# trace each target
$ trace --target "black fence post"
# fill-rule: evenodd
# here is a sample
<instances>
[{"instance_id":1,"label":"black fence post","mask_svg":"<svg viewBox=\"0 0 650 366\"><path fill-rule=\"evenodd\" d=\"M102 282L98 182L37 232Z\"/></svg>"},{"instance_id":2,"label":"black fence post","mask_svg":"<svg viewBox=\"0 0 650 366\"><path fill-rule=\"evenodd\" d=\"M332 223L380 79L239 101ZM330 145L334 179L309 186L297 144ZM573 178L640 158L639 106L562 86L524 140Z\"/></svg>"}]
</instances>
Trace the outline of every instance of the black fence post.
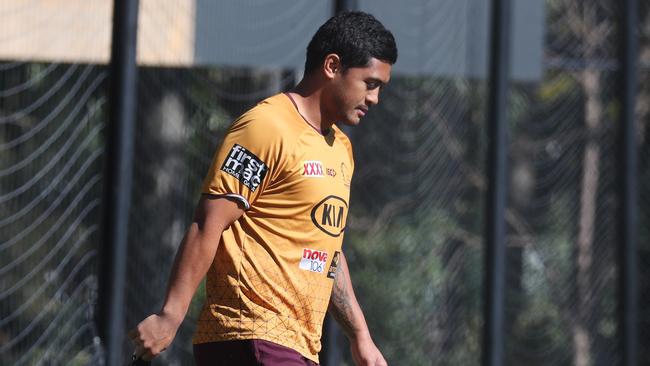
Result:
<instances>
[{"instance_id":1,"label":"black fence post","mask_svg":"<svg viewBox=\"0 0 650 366\"><path fill-rule=\"evenodd\" d=\"M507 155L508 145L506 119L507 108L510 34L510 0L492 0L489 78L488 131L488 185L486 205L485 228L486 249L485 258L485 297L484 310L483 365L496 366L504 364L505 263L506 244L505 239L505 220L507 176Z\"/></svg>"},{"instance_id":2,"label":"black fence post","mask_svg":"<svg viewBox=\"0 0 650 366\"><path fill-rule=\"evenodd\" d=\"M328 314L325 319L324 323L322 339L323 351L320 356L321 366L338 366L342 362L343 356L343 348L342 348L344 336L336 321ZM345 11L358 10L357 0L333 0L333 15ZM339 126L348 137L352 139L353 130L350 126L342 125Z\"/></svg>"},{"instance_id":3,"label":"black fence post","mask_svg":"<svg viewBox=\"0 0 650 366\"><path fill-rule=\"evenodd\" d=\"M333 0L333 9L334 15L344 11L351 11L358 10L358 0ZM352 127L347 125L340 125L341 130L352 140L353 138L354 131ZM340 336L340 332L337 328L335 335L339 334ZM330 329L336 329L334 326Z\"/></svg>"},{"instance_id":4,"label":"black fence post","mask_svg":"<svg viewBox=\"0 0 650 366\"><path fill-rule=\"evenodd\" d=\"M107 366L116 366L124 363L122 346L125 334L124 323L124 305L129 212L131 197L133 158L134 152L134 127L137 93L136 41L138 8L138 0L114 0L112 41L110 67L109 122L107 129L105 164L106 170L103 209L103 223L104 237L101 265L98 322L105 349L105 358Z\"/></svg>"},{"instance_id":5,"label":"black fence post","mask_svg":"<svg viewBox=\"0 0 650 366\"><path fill-rule=\"evenodd\" d=\"M334 14L336 14L340 12L345 11L357 10L358 8L357 0L334 0Z\"/></svg>"},{"instance_id":6,"label":"black fence post","mask_svg":"<svg viewBox=\"0 0 650 366\"><path fill-rule=\"evenodd\" d=\"M619 328L621 337L623 357L622 365L629 366L638 366L638 358L638 253L637 249L638 227L638 190L637 186L638 176L636 133L635 124L635 102L637 95L638 14L638 0L626 0L621 3L621 16L619 20L621 29L621 95L622 101L621 114L620 165L622 171L620 177L620 195L621 199L619 221L621 244L619 248Z\"/></svg>"}]
</instances>

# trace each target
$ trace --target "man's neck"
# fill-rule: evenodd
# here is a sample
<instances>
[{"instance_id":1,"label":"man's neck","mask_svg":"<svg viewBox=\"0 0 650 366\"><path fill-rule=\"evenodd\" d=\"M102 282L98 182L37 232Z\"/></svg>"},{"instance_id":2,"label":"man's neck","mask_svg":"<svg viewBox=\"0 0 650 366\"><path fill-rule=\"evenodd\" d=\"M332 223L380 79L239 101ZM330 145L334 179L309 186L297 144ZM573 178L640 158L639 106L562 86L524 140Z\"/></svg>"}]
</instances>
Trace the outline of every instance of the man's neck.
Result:
<instances>
[{"instance_id":1,"label":"man's neck","mask_svg":"<svg viewBox=\"0 0 650 366\"><path fill-rule=\"evenodd\" d=\"M327 132L331 127L334 121L325 116L322 104L321 97L322 89L316 86L316 82L311 82L307 79L304 79L289 92L293 99L299 112L307 122L317 130L323 132Z\"/></svg>"}]
</instances>

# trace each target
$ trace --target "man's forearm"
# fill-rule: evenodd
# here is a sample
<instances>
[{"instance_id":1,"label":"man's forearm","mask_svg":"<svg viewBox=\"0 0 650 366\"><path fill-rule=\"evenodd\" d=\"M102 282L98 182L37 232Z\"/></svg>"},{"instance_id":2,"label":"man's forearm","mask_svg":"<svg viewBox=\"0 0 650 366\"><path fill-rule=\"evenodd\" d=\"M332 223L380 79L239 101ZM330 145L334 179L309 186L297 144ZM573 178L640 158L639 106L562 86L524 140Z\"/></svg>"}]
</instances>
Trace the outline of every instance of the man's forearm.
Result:
<instances>
[{"instance_id":1,"label":"man's forearm","mask_svg":"<svg viewBox=\"0 0 650 366\"><path fill-rule=\"evenodd\" d=\"M212 262L217 249L218 241L211 243L205 239L205 233L203 233L196 223L192 223L185 236L179 248L171 271L165 300L160 314L166 314L178 319L180 321L184 318L194 293L200 282L205 275Z\"/></svg>"},{"instance_id":2,"label":"man's forearm","mask_svg":"<svg viewBox=\"0 0 650 366\"><path fill-rule=\"evenodd\" d=\"M214 200L204 197L199 203L195 217L186 234L177 253L170 275L166 297L161 312L182 320L186 313L198 285L207 272L214 259L222 232L235 220L242 214L236 203L224 199Z\"/></svg>"},{"instance_id":3,"label":"man's forearm","mask_svg":"<svg viewBox=\"0 0 650 366\"><path fill-rule=\"evenodd\" d=\"M355 339L361 336L369 336L367 325L361 309L354 294L348 268L347 262L342 252L340 264L334 279L334 284L329 306L329 312L336 320L350 339Z\"/></svg>"}]
</instances>

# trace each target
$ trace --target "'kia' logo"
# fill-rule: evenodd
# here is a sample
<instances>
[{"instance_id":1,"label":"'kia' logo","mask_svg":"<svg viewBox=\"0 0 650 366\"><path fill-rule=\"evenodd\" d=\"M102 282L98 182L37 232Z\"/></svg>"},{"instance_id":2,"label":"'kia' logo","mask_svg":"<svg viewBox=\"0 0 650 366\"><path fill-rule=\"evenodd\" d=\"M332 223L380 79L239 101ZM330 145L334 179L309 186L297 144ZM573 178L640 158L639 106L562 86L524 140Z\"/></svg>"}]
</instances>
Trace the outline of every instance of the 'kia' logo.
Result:
<instances>
[{"instance_id":1,"label":"'kia' logo","mask_svg":"<svg viewBox=\"0 0 650 366\"><path fill-rule=\"evenodd\" d=\"M346 222L348 203L343 199L333 195L329 195L321 201L312 209L311 214L312 222L322 231L330 236L337 237L344 231Z\"/></svg>"}]
</instances>

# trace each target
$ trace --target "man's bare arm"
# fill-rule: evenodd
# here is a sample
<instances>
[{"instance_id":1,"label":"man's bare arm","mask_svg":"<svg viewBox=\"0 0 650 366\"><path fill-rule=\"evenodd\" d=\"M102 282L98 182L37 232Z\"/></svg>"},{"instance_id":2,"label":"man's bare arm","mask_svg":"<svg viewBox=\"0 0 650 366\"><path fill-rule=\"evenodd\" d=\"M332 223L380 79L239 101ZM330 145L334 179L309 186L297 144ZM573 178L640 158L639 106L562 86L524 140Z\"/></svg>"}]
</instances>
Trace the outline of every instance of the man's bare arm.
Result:
<instances>
[{"instance_id":1,"label":"man's bare arm","mask_svg":"<svg viewBox=\"0 0 650 366\"><path fill-rule=\"evenodd\" d=\"M204 195L197 206L194 218L178 251L171 272L166 297L161 312L184 317L198 285L205 275L215 256L222 232L243 214L243 210L234 201L224 198L216 198Z\"/></svg>"},{"instance_id":2,"label":"man's bare arm","mask_svg":"<svg viewBox=\"0 0 650 366\"><path fill-rule=\"evenodd\" d=\"M129 333L129 337L135 342L137 355L147 359L151 359L161 352L172 342L177 330L186 314L195 291L211 264L217 250L222 232L243 214L243 210L235 202L225 198L217 198L203 195L197 207L193 220L177 252L170 276L165 300L162 308L159 313L153 314L145 319L134 329Z\"/></svg>"},{"instance_id":3,"label":"man's bare arm","mask_svg":"<svg viewBox=\"0 0 650 366\"><path fill-rule=\"evenodd\" d=\"M340 263L335 276L333 288L328 310L342 328L349 339L351 344L351 349L354 360L359 366L366 365L378 366L387 364L382 355L375 345L371 338L364 316L354 293L350 277L347 261L343 253L341 253Z\"/></svg>"},{"instance_id":4,"label":"man's bare arm","mask_svg":"<svg viewBox=\"0 0 650 366\"><path fill-rule=\"evenodd\" d=\"M336 320L344 331L348 338L353 339L364 335L363 333L369 333L363 314L354 294L347 264L345 257L341 252L340 262L336 274L329 306L329 312Z\"/></svg>"}]
</instances>

